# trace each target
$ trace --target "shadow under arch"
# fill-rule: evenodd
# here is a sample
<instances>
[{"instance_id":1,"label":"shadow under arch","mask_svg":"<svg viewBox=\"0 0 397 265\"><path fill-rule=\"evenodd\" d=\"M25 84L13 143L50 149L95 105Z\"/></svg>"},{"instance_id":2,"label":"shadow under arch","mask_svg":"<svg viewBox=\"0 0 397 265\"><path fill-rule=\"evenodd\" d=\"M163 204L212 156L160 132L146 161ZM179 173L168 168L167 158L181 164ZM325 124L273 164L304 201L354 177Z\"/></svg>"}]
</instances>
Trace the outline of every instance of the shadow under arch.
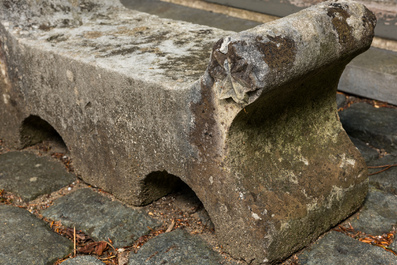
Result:
<instances>
[{"instance_id":1,"label":"shadow under arch","mask_svg":"<svg viewBox=\"0 0 397 265\"><path fill-rule=\"evenodd\" d=\"M211 230L215 231L215 228L208 213L203 204L194 191L183 181L178 177L169 173L165 171L157 171L149 173L143 181L143 190L141 199L145 198L141 206L147 205L161 198L171 196L174 207L178 208L179 210L188 214L189 215L193 215L200 220L203 225Z\"/></svg>"},{"instance_id":2,"label":"shadow under arch","mask_svg":"<svg viewBox=\"0 0 397 265\"><path fill-rule=\"evenodd\" d=\"M46 121L35 115L30 115L23 121L20 130L20 140L22 148L24 148L46 141L50 142L52 146L55 146L63 151L63 153L67 153L68 149L63 139L59 133Z\"/></svg>"}]
</instances>

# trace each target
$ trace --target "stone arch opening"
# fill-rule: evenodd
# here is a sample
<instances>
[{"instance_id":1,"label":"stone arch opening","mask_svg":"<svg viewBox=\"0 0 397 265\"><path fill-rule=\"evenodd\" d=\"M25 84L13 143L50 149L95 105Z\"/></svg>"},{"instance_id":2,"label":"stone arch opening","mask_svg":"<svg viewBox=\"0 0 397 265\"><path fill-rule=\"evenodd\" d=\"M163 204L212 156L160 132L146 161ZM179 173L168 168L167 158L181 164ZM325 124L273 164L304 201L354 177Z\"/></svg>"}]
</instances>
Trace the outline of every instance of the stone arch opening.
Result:
<instances>
[{"instance_id":1,"label":"stone arch opening","mask_svg":"<svg viewBox=\"0 0 397 265\"><path fill-rule=\"evenodd\" d=\"M68 153L68 149L63 139L57 131L46 121L35 115L31 115L22 122L20 133L20 139L22 148L24 148L35 145L41 143L46 143L50 149L54 149L51 151L62 153Z\"/></svg>"},{"instance_id":2,"label":"stone arch opening","mask_svg":"<svg viewBox=\"0 0 397 265\"><path fill-rule=\"evenodd\" d=\"M156 171L147 175L144 181L144 193L147 198L143 205L146 205L158 200L166 202L168 206L181 213L180 216L188 216L189 218L199 220L203 226L215 232L215 228L208 213L207 212L203 204L194 191L183 181L178 177L168 173L165 171Z\"/></svg>"},{"instance_id":3,"label":"stone arch opening","mask_svg":"<svg viewBox=\"0 0 397 265\"><path fill-rule=\"evenodd\" d=\"M152 172L146 176L142 182L144 188L140 195L141 205L147 205L160 198L168 194L173 192L183 185L184 183L180 178L171 174L164 170L165 171L156 171Z\"/></svg>"}]
</instances>

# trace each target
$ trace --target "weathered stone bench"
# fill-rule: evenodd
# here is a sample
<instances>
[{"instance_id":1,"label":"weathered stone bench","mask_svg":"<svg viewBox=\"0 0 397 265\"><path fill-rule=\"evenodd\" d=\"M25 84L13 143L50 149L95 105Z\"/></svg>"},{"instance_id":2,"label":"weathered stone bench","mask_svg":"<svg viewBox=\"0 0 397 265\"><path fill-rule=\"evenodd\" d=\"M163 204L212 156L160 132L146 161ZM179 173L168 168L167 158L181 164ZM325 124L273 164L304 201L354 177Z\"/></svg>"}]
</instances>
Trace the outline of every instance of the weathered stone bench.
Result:
<instances>
[{"instance_id":1,"label":"weathered stone bench","mask_svg":"<svg viewBox=\"0 0 397 265\"><path fill-rule=\"evenodd\" d=\"M100 187L126 202L136 205L145 205L172 191L179 178L192 188L204 205L216 227L216 233L224 250L233 256L256 264L281 260L307 244L356 210L365 198L367 187L366 164L343 130L336 111L335 94L339 78L346 64L355 56L370 47L376 18L363 5L352 2L323 3L282 19L239 33L226 32L218 29L165 19L125 9L116 1L69 1L43 0L39 1L1 1L0 50L0 138L18 148L39 142L54 128L70 150L76 170L86 182Z\"/></svg>"}]
</instances>

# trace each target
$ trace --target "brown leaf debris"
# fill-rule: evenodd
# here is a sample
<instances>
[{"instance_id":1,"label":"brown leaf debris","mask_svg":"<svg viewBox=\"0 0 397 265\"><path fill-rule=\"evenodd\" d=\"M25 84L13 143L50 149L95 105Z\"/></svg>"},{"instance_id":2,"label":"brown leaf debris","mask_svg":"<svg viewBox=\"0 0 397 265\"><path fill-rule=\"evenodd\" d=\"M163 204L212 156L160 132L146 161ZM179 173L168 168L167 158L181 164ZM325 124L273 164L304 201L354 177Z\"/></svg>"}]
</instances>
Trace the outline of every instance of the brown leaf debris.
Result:
<instances>
[{"instance_id":1,"label":"brown leaf debris","mask_svg":"<svg viewBox=\"0 0 397 265\"><path fill-rule=\"evenodd\" d=\"M351 224L349 222L348 227L347 227L340 225L336 228L332 230L339 232L340 232L348 236L358 240L364 243L365 243L380 247L394 254L395 255L397 255L397 252L388 247L390 246L390 245L394 240L396 232L395 229L394 229L388 233L386 233L382 235L376 236L370 235L360 231L355 231Z\"/></svg>"}]
</instances>

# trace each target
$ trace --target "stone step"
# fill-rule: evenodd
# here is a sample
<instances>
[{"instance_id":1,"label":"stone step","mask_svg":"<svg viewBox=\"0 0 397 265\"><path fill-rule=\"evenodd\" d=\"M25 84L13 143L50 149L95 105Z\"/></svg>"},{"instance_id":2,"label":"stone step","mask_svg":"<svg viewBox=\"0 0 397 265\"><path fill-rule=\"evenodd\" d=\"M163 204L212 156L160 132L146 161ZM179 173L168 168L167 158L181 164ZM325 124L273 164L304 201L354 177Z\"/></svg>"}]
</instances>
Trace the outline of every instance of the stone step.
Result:
<instances>
[{"instance_id":1,"label":"stone step","mask_svg":"<svg viewBox=\"0 0 397 265\"><path fill-rule=\"evenodd\" d=\"M232 6L240 8L277 16L282 17L286 16L323 1L319 0L307 1L281 0L274 0L270 1L266 0L205 0L205 1L217 3L219 4ZM356 1L363 4L373 12L374 12L378 20L377 28L375 30L375 34L383 38L397 40L397 28L396 24L397 20L397 11L396 2L393 0L384 0L380 1L368 0L360 0Z\"/></svg>"},{"instance_id":2,"label":"stone step","mask_svg":"<svg viewBox=\"0 0 397 265\"><path fill-rule=\"evenodd\" d=\"M355 95L361 96L367 98L374 99L392 104L397 106L397 52L389 51L375 48L371 48L366 52L358 56L349 63L341 77L338 88L341 91Z\"/></svg>"},{"instance_id":3,"label":"stone step","mask_svg":"<svg viewBox=\"0 0 397 265\"><path fill-rule=\"evenodd\" d=\"M262 24L262 23L250 20L242 19L222 14L199 9L192 8L185 6L158 0L143 1L141 0L121 0L121 3L126 7L130 9L155 15L164 18L169 18L175 20L187 21L193 23L237 32L249 29Z\"/></svg>"}]
</instances>

